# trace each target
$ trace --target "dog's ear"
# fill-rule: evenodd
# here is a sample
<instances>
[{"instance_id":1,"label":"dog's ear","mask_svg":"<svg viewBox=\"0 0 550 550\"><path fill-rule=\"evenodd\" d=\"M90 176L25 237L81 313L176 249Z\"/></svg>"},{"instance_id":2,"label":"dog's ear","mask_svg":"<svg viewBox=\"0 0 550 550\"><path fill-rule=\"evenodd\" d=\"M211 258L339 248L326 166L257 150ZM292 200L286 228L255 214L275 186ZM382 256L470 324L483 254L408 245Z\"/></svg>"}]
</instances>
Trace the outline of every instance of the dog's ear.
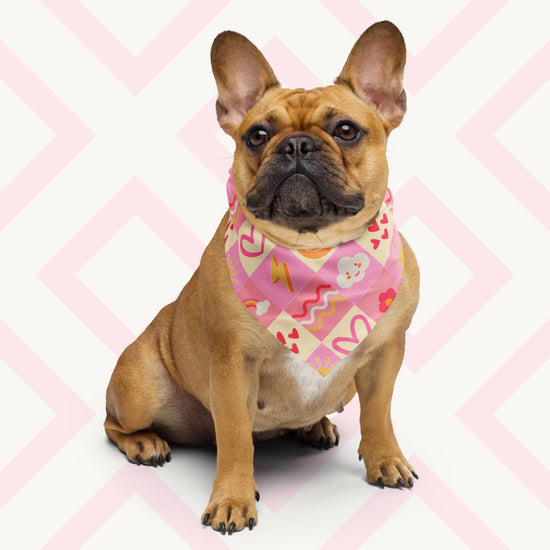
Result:
<instances>
[{"instance_id":1,"label":"dog's ear","mask_svg":"<svg viewBox=\"0 0 550 550\"><path fill-rule=\"evenodd\" d=\"M222 129L232 136L246 114L257 102L263 95L268 88L279 85L272 69L261 52L245 37L235 32L227 31L218 35L214 41L211 50L211 63L218 91L218 99L216 105L217 118Z\"/></svg>"},{"instance_id":2,"label":"dog's ear","mask_svg":"<svg viewBox=\"0 0 550 550\"><path fill-rule=\"evenodd\" d=\"M336 84L351 86L355 94L367 102L373 104L384 121L388 132L399 125L406 111L406 96L403 86L403 75L406 58L406 48L402 34L396 26L387 20L375 24L368 28L360 37L355 44L339 76L336 80Z\"/></svg>"}]
</instances>

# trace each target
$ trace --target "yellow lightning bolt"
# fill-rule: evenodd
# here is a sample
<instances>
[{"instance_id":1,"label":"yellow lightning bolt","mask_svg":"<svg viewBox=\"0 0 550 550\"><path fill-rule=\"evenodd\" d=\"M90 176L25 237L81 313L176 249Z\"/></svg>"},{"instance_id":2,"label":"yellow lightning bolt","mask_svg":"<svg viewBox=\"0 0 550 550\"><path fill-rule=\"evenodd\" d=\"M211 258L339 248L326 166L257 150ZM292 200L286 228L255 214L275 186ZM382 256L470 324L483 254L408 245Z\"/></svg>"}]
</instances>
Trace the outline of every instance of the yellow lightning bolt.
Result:
<instances>
[{"instance_id":1,"label":"yellow lightning bolt","mask_svg":"<svg viewBox=\"0 0 550 550\"><path fill-rule=\"evenodd\" d=\"M274 255L272 255L271 270L271 278L272 284L276 284L280 280L290 292L294 294L294 290L288 267L288 265L283 261L280 265Z\"/></svg>"}]
</instances>

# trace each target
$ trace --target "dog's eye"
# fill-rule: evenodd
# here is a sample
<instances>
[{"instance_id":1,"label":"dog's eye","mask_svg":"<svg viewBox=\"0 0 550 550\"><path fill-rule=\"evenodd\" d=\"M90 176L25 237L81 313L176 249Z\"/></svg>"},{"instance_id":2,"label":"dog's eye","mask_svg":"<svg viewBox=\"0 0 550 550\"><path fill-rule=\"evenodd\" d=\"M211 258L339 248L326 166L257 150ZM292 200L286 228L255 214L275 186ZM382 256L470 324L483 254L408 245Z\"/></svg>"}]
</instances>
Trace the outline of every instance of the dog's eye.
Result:
<instances>
[{"instance_id":1,"label":"dog's eye","mask_svg":"<svg viewBox=\"0 0 550 550\"><path fill-rule=\"evenodd\" d=\"M359 134L359 130L352 124L348 122L344 122L337 125L332 134L334 138L344 141L352 141L356 139Z\"/></svg>"},{"instance_id":2,"label":"dog's eye","mask_svg":"<svg viewBox=\"0 0 550 550\"><path fill-rule=\"evenodd\" d=\"M266 144L269 139L268 132L264 128L260 127L252 127L246 135L246 141L247 145L251 148L258 148Z\"/></svg>"}]
</instances>

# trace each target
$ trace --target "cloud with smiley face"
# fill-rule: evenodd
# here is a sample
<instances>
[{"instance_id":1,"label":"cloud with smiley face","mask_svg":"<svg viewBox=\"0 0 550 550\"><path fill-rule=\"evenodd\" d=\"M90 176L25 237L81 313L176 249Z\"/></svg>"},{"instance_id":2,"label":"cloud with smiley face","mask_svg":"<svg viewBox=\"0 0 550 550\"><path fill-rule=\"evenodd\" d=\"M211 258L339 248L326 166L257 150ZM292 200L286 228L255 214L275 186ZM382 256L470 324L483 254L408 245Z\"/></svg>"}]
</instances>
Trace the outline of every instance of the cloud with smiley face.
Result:
<instances>
[{"instance_id":1,"label":"cloud with smiley face","mask_svg":"<svg viewBox=\"0 0 550 550\"><path fill-rule=\"evenodd\" d=\"M338 261L337 268L338 269L337 284L342 288L349 288L354 284L363 280L366 270L370 264L370 260L367 254L363 253L359 253L352 257L348 256L342 258Z\"/></svg>"}]
</instances>

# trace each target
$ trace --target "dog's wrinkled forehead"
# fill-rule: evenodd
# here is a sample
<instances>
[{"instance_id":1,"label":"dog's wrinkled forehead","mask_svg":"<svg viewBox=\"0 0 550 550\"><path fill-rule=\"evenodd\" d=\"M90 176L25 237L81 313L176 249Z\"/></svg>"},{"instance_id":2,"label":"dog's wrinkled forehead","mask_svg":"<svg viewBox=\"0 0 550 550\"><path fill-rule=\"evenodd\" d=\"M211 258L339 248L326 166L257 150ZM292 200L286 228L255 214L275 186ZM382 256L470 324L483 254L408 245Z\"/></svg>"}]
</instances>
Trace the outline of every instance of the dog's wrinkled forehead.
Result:
<instances>
[{"instance_id":1,"label":"dog's wrinkled forehead","mask_svg":"<svg viewBox=\"0 0 550 550\"><path fill-rule=\"evenodd\" d=\"M305 89L288 89L280 88L269 91L245 117L239 129L240 134L244 133L252 126L259 123L268 125L276 132L281 132L285 133L297 131L326 131L332 121L337 120L348 120L364 127L368 127L369 132L374 132L373 137L379 136L385 138L382 122L374 109L359 99L351 92L336 86L328 86L323 88Z\"/></svg>"}]
</instances>

